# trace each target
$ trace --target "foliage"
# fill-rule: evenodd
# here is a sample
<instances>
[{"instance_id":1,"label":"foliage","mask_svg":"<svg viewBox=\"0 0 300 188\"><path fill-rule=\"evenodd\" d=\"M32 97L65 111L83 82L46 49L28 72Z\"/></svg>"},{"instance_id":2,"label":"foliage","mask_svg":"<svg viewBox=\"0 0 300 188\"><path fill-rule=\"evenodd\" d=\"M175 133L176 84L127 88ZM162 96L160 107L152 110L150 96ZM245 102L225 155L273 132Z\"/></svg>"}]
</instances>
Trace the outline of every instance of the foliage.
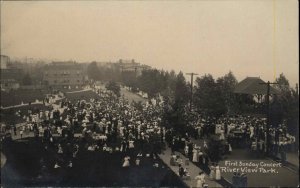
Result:
<instances>
[{"instance_id":1,"label":"foliage","mask_svg":"<svg viewBox=\"0 0 300 188\"><path fill-rule=\"evenodd\" d=\"M186 83L185 79L182 72L179 72L179 75L178 73L175 86L174 97L174 107L181 108L183 107L187 104L189 97L188 87Z\"/></svg>"},{"instance_id":2,"label":"foliage","mask_svg":"<svg viewBox=\"0 0 300 188\"><path fill-rule=\"evenodd\" d=\"M167 97L166 95L164 98L165 102L164 107L164 114L163 119L166 123L166 124L175 128L178 132L183 133L186 125L187 124L185 114L186 116L186 108L188 101L188 95L189 95L188 91L188 87L182 72L180 72L176 77L175 87L173 92L171 92L171 96Z\"/></svg>"},{"instance_id":3,"label":"foliage","mask_svg":"<svg viewBox=\"0 0 300 188\"><path fill-rule=\"evenodd\" d=\"M158 95L161 92L167 89L168 85L168 73L164 71L160 71L156 69L151 69L147 70L143 70L141 75L137 78L137 87L141 90L147 93L148 93L149 97L154 97Z\"/></svg>"},{"instance_id":4,"label":"foliage","mask_svg":"<svg viewBox=\"0 0 300 188\"><path fill-rule=\"evenodd\" d=\"M31 76L27 73L26 73L23 78L22 81L23 85L31 85L32 84L32 80Z\"/></svg>"},{"instance_id":5,"label":"foliage","mask_svg":"<svg viewBox=\"0 0 300 188\"><path fill-rule=\"evenodd\" d=\"M98 67L96 62L93 62L89 64L87 68L87 72L89 79L98 80L100 80L100 71Z\"/></svg>"},{"instance_id":6,"label":"foliage","mask_svg":"<svg viewBox=\"0 0 300 188\"><path fill-rule=\"evenodd\" d=\"M280 94L273 99L271 103L271 112L275 112L278 117L278 114L283 117L280 119L286 119L288 122L289 129L293 132L294 132L298 129L299 123L299 95L297 86L294 88L290 87L288 79L285 77L283 73L281 73L278 78L276 78L277 85L273 86L280 91ZM277 108L280 108L280 111L278 112Z\"/></svg>"},{"instance_id":7,"label":"foliage","mask_svg":"<svg viewBox=\"0 0 300 188\"><path fill-rule=\"evenodd\" d=\"M119 97L120 97L120 87L117 83L113 81L109 81L106 85L106 87L105 85L106 89L111 91Z\"/></svg>"},{"instance_id":8,"label":"foliage","mask_svg":"<svg viewBox=\"0 0 300 188\"><path fill-rule=\"evenodd\" d=\"M205 113L208 115L212 115L217 116L222 114L226 112L226 106L221 94L221 84L217 84L212 76L213 75L208 74L196 79L196 90L194 95L196 107L197 107L197 110Z\"/></svg>"},{"instance_id":9,"label":"foliage","mask_svg":"<svg viewBox=\"0 0 300 188\"><path fill-rule=\"evenodd\" d=\"M233 92L235 87L237 84L238 83L237 80L231 71L229 73L224 76L217 79L217 86L224 104L225 106L226 104L226 110L229 114L233 110L236 100L235 100Z\"/></svg>"}]
</instances>

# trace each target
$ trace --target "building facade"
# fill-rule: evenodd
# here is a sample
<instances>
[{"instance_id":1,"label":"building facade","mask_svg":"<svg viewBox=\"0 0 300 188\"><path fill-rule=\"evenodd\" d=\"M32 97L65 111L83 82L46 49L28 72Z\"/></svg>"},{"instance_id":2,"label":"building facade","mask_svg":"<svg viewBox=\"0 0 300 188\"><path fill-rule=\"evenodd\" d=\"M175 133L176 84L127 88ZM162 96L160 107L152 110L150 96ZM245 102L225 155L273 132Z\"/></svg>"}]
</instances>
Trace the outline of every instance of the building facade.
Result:
<instances>
[{"instance_id":1,"label":"building facade","mask_svg":"<svg viewBox=\"0 0 300 188\"><path fill-rule=\"evenodd\" d=\"M140 76L143 70L151 69L151 67L147 65L143 65L137 62L133 59L132 60L124 59L120 59L120 60L114 63L107 63L106 66L114 70L117 70L123 73L135 73L136 76Z\"/></svg>"},{"instance_id":2,"label":"building facade","mask_svg":"<svg viewBox=\"0 0 300 188\"><path fill-rule=\"evenodd\" d=\"M20 82L23 75L22 69L16 68L11 66L10 57L5 55L1 55L0 78L0 83L1 91L5 91L14 90L18 89L20 86Z\"/></svg>"},{"instance_id":3,"label":"building facade","mask_svg":"<svg viewBox=\"0 0 300 188\"><path fill-rule=\"evenodd\" d=\"M7 65L9 64L10 60L10 58L9 57L5 55L1 55L0 64L0 69L7 69Z\"/></svg>"},{"instance_id":4,"label":"building facade","mask_svg":"<svg viewBox=\"0 0 300 188\"><path fill-rule=\"evenodd\" d=\"M18 82L14 79L1 79L0 83L1 91L5 91L16 90L20 88L20 86L19 82Z\"/></svg>"},{"instance_id":5,"label":"building facade","mask_svg":"<svg viewBox=\"0 0 300 188\"><path fill-rule=\"evenodd\" d=\"M55 89L78 89L82 88L85 82L85 74L83 68L83 66L75 62L52 62L54 63L47 64L44 69L43 76L43 84L50 88Z\"/></svg>"}]
</instances>

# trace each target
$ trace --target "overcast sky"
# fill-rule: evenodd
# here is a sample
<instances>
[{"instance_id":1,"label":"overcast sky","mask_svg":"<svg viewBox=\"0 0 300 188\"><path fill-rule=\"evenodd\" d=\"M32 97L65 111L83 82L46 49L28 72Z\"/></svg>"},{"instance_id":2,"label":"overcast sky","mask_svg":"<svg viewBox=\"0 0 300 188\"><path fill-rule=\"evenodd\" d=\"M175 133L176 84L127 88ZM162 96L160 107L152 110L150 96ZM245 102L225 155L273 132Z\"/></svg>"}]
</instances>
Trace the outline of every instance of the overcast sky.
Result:
<instances>
[{"instance_id":1,"label":"overcast sky","mask_svg":"<svg viewBox=\"0 0 300 188\"><path fill-rule=\"evenodd\" d=\"M216 78L225 74L231 70L240 82L247 76L259 76L266 81L273 81L282 71L293 85L298 82L299 71L298 34L298 0L214 0L212 1L115 1L111 2L105 1L66 1L62 2L56 1L36 1L18 2L1 1L1 53L13 57L26 57L83 61L115 61L119 59L134 59L139 62L160 69L188 72L194 72L200 75L210 73Z\"/></svg>"}]
</instances>

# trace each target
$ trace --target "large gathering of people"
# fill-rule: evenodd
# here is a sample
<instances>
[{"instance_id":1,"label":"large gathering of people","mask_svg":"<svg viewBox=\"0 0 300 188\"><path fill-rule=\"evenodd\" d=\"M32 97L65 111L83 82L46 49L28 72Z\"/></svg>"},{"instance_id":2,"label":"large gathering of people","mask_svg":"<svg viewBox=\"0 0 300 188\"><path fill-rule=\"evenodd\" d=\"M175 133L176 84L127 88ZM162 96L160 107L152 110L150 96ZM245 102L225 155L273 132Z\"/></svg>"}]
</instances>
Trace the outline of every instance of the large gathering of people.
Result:
<instances>
[{"instance_id":1,"label":"large gathering of people","mask_svg":"<svg viewBox=\"0 0 300 188\"><path fill-rule=\"evenodd\" d=\"M94 89L99 97L88 100L76 100L72 101L65 99L61 101L57 109L54 108L48 111L34 111L29 110L27 116L24 117L27 123L19 127L21 137L26 134L33 133L38 140L41 137L46 150L56 151L54 168L60 168L62 161L67 162L68 167L72 166L72 158L76 156L80 146L89 151L116 152L120 152L124 153L124 161L123 166L126 167L132 164L140 164L141 157L146 157L157 158L162 148L166 130L161 124L161 106L148 103L141 105L136 105L123 98L118 98L111 92L99 89ZM16 133L16 127L12 127L14 135Z\"/></svg>"},{"instance_id":2,"label":"large gathering of people","mask_svg":"<svg viewBox=\"0 0 300 188\"><path fill-rule=\"evenodd\" d=\"M188 174L187 169L183 169L182 164L176 152L181 152L192 162L200 166L203 171L209 174L210 179L220 180L221 176L218 161L222 155L229 154L236 148L241 147L251 149L259 154L270 153L276 156L280 154L281 161L286 161L285 151L295 142L295 137L288 134L285 122L277 126L270 126L268 131L266 118L241 115L214 117L192 112L185 112L189 122L182 133L171 127L165 127L162 122L163 103L154 103L150 102L144 103L130 102L123 97L118 97L112 92L103 89L93 88L98 97L87 100L71 100L65 98L56 103L48 98L44 102L51 104L49 110L30 110L24 115L19 111L15 114L22 117L26 123L18 128L20 137L32 133L38 142L42 142L46 154L41 164L48 160L54 169L61 168L72 168L74 159L80 150L95 152L122 153L124 158L120 165L125 168L135 165L140 166L143 162L144 157L156 159L166 144L172 149L172 155L170 159L170 165L179 165L179 174L182 178ZM212 138L222 143L222 147L216 148L223 151L216 152L210 142ZM201 172L196 178L199 188L205 184L205 175ZM11 134L17 135L17 126L11 126ZM269 151L267 151L267 134L269 134ZM195 140L202 140L199 145ZM152 166L157 167L155 162Z\"/></svg>"},{"instance_id":3,"label":"large gathering of people","mask_svg":"<svg viewBox=\"0 0 300 188\"><path fill-rule=\"evenodd\" d=\"M186 127L185 135L176 135L172 129L167 130L166 140L169 144L173 151L176 150L181 150L194 162L202 162L201 158L207 153L212 162L217 162L223 155L230 154L234 148L246 148L253 151L258 155L270 155L276 157L278 156L283 162L286 160L286 152L294 149L295 141L295 137L288 133L286 123L285 121L277 126L270 125L268 130L267 123L267 119L262 117L237 115L235 116L222 116L218 118L204 115L202 114L187 115L191 121ZM208 151L212 150L207 140L213 139L222 143L223 147L219 147L220 151L210 155ZM194 140L205 140L199 146L194 143L191 143L191 137ZM269 135L269 143L267 147L267 138Z\"/></svg>"}]
</instances>

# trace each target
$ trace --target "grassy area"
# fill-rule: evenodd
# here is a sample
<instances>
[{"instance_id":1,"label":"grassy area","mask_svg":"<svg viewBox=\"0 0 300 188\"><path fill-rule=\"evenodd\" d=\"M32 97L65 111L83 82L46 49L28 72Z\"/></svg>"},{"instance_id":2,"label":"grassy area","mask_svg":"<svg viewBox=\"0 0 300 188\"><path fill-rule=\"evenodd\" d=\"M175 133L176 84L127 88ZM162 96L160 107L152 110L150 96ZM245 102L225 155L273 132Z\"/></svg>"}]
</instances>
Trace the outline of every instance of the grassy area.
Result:
<instances>
[{"instance_id":1,"label":"grassy area","mask_svg":"<svg viewBox=\"0 0 300 188\"><path fill-rule=\"evenodd\" d=\"M1 109L0 115L0 119L2 123L3 122L10 124L15 124L19 123L24 122L23 118L16 115L16 111L17 112L20 110L22 116L28 114L28 110L35 112L39 110L48 110L51 108L46 106L45 106L42 104L32 104L31 106L27 105L26 106L22 106L14 108L6 109Z\"/></svg>"},{"instance_id":2,"label":"grassy area","mask_svg":"<svg viewBox=\"0 0 300 188\"><path fill-rule=\"evenodd\" d=\"M37 100L42 101L45 97L46 91L40 90L30 90L21 89L17 90L13 90L8 92L2 91L1 92L1 106L6 107L8 106L19 105L23 102L25 104L31 102L35 102L35 100Z\"/></svg>"}]
</instances>

